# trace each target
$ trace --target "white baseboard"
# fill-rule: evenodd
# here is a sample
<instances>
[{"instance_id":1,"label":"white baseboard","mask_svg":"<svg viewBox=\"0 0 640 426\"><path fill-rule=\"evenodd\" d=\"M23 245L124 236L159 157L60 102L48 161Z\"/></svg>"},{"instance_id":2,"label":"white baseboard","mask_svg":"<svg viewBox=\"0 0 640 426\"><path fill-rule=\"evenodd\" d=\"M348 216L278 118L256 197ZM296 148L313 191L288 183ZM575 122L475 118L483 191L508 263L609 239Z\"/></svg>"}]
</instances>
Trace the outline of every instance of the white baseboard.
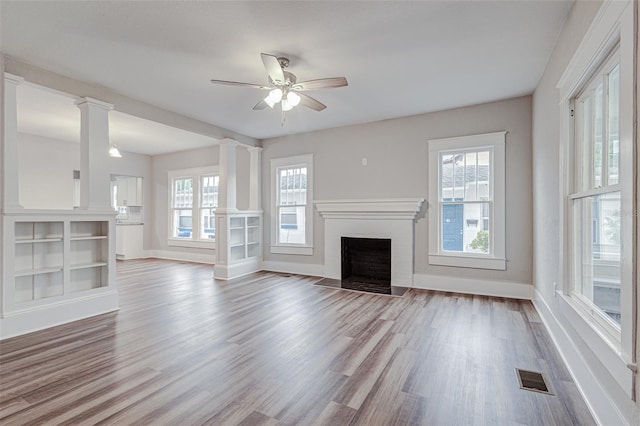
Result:
<instances>
[{"instance_id":1,"label":"white baseboard","mask_svg":"<svg viewBox=\"0 0 640 426\"><path fill-rule=\"evenodd\" d=\"M215 253L209 254L195 253L185 252L166 250L150 250L146 251L147 257L152 257L156 258L181 261L210 264L215 264Z\"/></svg>"},{"instance_id":2,"label":"white baseboard","mask_svg":"<svg viewBox=\"0 0 640 426\"><path fill-rule=\"evenodd\" d=\"M257 258L229 265L222 265L218 264L214 265L214 278L220 280L227 280L241 277L261 270L261 260Z\"/></svg>"},{"instance_id":3,"label":"white baseboard","mask_svg":"<svg viewBox=\"0 0 640 426\"><path fill-rule=\"evenodd\" d=\"M262 261L262 270L274 272L288 273L324 277L324 265L314 264L309 264L288 262L268 261Z\"/></svg>"},{"instance_id":4,"label":"white baseboard","mask_svg":"<svg viewBox=\"0 0 640 426\"><path fill-rule=\"evenodd\" d=\"M596 376L582 355L580 350L575 344L570 335L560 323L538 291L535 290L533 303L540 317L570 373L580 393L597 423L601 425L630 425L629 420L624 418L602 384L597 380Z\"/></svg>"},{"instance_id":5,"label":"white baseboard","mask_svg":"<svg viewBox=\"0 0 640 426\"><path fill-rule=\"evenodd\" d=\"M479 279L473 279L425 274L414 274L413 283L414 288L471 294L531 300L533 297L533 285L526 283L520 283L496 281Z\"/></svg>"},{"instance_id":6,"label":"white baseboard","mask_svg":"<svg viewBox=\"0 0 640 426\"><path fill-rule=\"evenodd\" d=\"M118 292L114 291L102 292L71 300L62 301L58 303L35 307L5 314L0 320L0 340L52 327L74 321L114 311L119 309L118 300Z\"/></svg>"}]
</instances>

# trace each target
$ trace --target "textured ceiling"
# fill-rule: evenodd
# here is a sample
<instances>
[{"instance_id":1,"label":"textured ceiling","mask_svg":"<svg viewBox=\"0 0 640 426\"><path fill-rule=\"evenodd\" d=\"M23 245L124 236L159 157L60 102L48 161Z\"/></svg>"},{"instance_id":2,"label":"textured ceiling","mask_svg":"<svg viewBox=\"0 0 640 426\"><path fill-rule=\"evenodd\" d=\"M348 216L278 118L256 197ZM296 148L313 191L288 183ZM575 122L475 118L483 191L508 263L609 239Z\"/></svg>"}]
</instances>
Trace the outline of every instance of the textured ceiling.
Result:
<instances>
[{"instance_id":1,"label":"textured ceiling","mask_svg":"<svg viewBox=\"0 0 640 426\"><path fill-rule=\"evenodd\" d=\"M381 1L217 2L102 1L90 2L19 2L1 1L2 53L26 63L100 86L159 107L259 139L441 110L528 94L534 90L572 3L568 1ZM286 122L281 128L279 110L252 111L252 107L265 93L255 89L210 84L210 78L266 84L267 79L260 57L261 52L290 57L290 70L302 80L345 75L349 82L349 87L308 92L329 107L320 113L299 106L288 114Z\"/></svg>"}]
</instances>

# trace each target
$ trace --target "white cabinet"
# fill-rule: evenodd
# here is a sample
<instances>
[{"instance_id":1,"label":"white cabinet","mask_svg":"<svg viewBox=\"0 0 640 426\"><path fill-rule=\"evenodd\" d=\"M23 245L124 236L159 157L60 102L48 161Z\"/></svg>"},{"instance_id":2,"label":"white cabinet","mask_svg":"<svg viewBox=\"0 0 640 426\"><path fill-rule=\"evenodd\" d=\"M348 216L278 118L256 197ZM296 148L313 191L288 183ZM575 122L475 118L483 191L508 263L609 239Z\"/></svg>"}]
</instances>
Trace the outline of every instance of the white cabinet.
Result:
<instances>
[{"instance_id":1,"label":"white cabinet","mask_svg":"<svg viewBox=\"0 0 640 426\"><path fill-rule=\"evenodd\" d=\"M143 193L142 186L142 177L129 177L121 176L116 178L116 185L117 195L116 197L118 206L142 206L142 197Z\"/></svg>"},{"instance_id":2,"label":"white cabinet","mask_svg":"<svg viewBox=\"0 0 640 426\"><path fill-rule=\"evenodd\" d=\"M143 225L116 225L116 257L119 259L131 259L143 257Z\"/></svg>"}]
</instances>

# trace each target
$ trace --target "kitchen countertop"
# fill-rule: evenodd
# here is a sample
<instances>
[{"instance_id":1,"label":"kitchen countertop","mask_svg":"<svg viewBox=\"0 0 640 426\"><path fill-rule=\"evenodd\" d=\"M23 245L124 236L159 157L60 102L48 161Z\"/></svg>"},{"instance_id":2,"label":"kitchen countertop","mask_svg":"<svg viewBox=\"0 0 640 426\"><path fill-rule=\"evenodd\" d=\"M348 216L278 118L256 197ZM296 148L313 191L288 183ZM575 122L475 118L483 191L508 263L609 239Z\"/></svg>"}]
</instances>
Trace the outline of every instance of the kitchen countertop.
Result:
<instances>
[{"instance_id":1,"label":"kitchen countertop","mask_svg":"<svg viewBox=\"0 0 640 426\"><path fill-rule=\"evenodd\" d=\"M139 222L116 222L116 226L127 226L138 225L142 225L145 223Z\"/></svg>"}]
</instances>

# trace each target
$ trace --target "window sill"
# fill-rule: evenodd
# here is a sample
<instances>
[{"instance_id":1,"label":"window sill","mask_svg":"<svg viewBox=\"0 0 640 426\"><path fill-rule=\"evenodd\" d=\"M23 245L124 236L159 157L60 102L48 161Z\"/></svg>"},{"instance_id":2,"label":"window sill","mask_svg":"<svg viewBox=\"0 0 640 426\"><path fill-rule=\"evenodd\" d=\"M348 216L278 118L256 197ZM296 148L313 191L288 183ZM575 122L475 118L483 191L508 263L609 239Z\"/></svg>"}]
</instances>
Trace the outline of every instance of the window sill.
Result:
<instances>
[{"instance_id":1,"label":"window sill","mask_svg":"<svg viewBox=\"0 0 640 426\"><path fill-rule=\"evenodd\" d=\"M280 254L303 255L313 255L313 246L307 246L301 245L297 246L287 245L271 245L270 250L272 254Z\"/></svg>"},{"instance_id":2,"label":"window sill","mask_svg":"<svg viewBox=\"0 0 640 426\"><path fill-rule=\"evenodd\" d=\"M574 309L579 316L595 330L602 339L608 342L611 348L618 353L621 351L621 334L620 329L615 326L612 321L605 318L605 314L585 302L579 294L565 294L560 291L559 293L570 307Z\"/></svg>"},{"instance_id":3,"label":"window sill","mask_svg":"<svg viewBox=\"0 0 640 426\"><path fill-rule=\"evenodd\" d=\"M463 255L435 254L429 254L429 264L433 265L446 266L460 267L477 269L506 270L506 259Z\"/></svg>"},{"instance_id":4,"label":"window sill","mask_svg":"<svg viewBox=\"0 0 640 426\"><path fill-rule=\"evenodd\" d=\"M621 335L612 335L609 330L604 329L599 322L595 320L584 303L571 296L558 291L557 294L560 299L560 312L575 331L580 339L602 364L629 397L632 392L632 372L627 365L631 362L623 353L620 342Z\"/></svg>"},{"instance_id":5,"label":"window sill","mask_svg":"<svg viewBox=\"0 0 640 426\"><path fill-rule=\"evenodd\" d=\"M170 246L179 247L196 248L214 250L216 249L216 244L215 240L207 241L201 241L181 239L170 238L167 243L169 247Z\"/></svg>"}]
</instances>

